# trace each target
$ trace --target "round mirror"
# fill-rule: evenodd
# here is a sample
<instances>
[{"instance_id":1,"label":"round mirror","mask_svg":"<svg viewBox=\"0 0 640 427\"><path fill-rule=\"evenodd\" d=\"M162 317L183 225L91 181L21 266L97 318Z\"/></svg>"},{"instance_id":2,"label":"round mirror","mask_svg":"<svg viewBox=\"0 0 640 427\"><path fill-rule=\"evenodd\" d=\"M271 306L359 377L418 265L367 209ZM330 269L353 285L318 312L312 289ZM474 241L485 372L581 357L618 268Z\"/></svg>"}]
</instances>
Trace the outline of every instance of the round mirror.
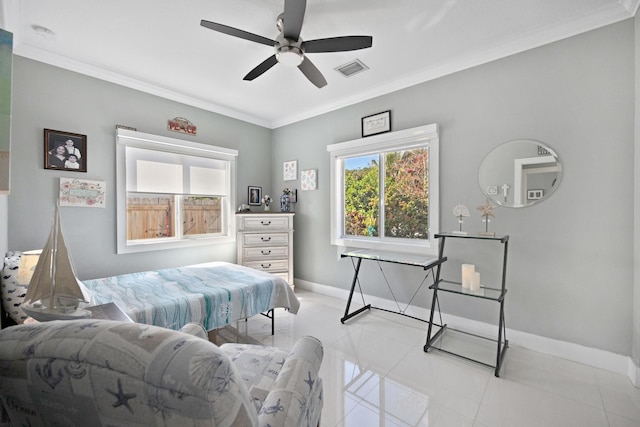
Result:
<instances>
[{"instance_id":1,"label":"round mirror","mask_svg":"<svg viewBox=\"0 0 640 427\"><path fill-rule=\"evenodd\" d=\"M557 189L562 175L562 168L557 154L549 147L539 142L531 140L515 140L497 147L489 153L481 163L479 171L479 184L483 193L498 205L509 207L527 207L546 199Z\"/></svg>"}]
</instances>

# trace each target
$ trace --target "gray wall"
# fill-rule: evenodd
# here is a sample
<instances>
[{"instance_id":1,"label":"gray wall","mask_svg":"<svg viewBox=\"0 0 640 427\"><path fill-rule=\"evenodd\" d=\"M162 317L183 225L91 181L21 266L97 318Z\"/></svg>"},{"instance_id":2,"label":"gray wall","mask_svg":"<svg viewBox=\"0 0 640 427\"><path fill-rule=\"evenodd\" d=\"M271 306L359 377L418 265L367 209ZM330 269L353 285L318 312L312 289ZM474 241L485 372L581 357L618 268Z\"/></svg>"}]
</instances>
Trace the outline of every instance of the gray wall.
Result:
<instances>
[{"instance_id":1,"label":"gray wall","mask_svg":"<svg viewBox=\"0 0 640 427\"><path fill-rule=\"evenodd\" d=\"M286 160L297 159L299 169L318 168L319 190L299 194L295 230L295 278L348 290L353 269L349 260L337 260L336 249L329 244L329 158L326 145L360 137L360 117L391 109L393 131L431 123L440 124L440 164L441 230L455 230L458 223L450 211L459 202L469 206L473 216L464 225L470 231L483 229L476 207L485 201L477 182L477 170L484 156L496 146L514 139L534 139L547 144L559 154L565 174L557 191L546 201L526 209L498 208L490 229L511 236L508 270L507 326L513 329L627 355L631 354L632 318L632 295L634 128L634 21L627 21L396 92L343 109L274 130L274 171ZM495 247L469 249L454 243L446 243L451 256L445 267L445 276L459 276L459 263L470 260L481 268L483 280L495 274L500 265ZM481 321L497 322L497 306L493 303L478 304L454 295L442 300L443 311ZM365 291L381 297L391 298L375 266L362 275ZM390 266L388 276L398 283L417 283L422 276L411 269ZM277 189L285 185L277 172L271 185ZM411 288L399 292L405 301L410 297ZM419 299L418 305L427 306L428 294Z\"/></svg>"},{"instance_id":2,"label":"gray wall","mask_svg":"<svg viewBox=\"0 0 640 427\"><path fill-rule=\"evenodd\" d=\"M247 185L267 186L271 179L271 164L263 159L271 159L271 130L223 116L19 57L15 57L12 140L12 190L8 200L8 248L15 250L41 248L45 242L51 225L53 209L58 196L58 177L74 177L106 181L107 195L106 209L61 207L62 220L78 276L85 279L143 270L217 260L236 262L235 244L214 245L195 248L124 255L116 255L115 156L115 124L136 127L139 131L231 148L239 150L237 204L246 203ZM43 128L84 134L88 135L88 173L73 173L43 169ZM197 126L197 136L191 136L167 131L167 120L178 116L187 118Z\"/></svg>"},{"instance_id":3,"label":"gray wall","mask_svg":"<svg viewBox=\"0 0 640 427\"><path fill-rule=\"evenodd\" d=\"M63 219L80 279L216 259L234 261L235 245L208 246L194 249L123 255L115 255L114 124L131 125L141 131L176 137L166 130L166 119L184 115L199 127L195 141L240 149L238 169L238 202L243 204L247 185L261 185L268 194L278 195L283 187L299 187L299 182L282 181L282 161L297 159L299 170L318 168L318 191L299 192L295 223L295 278L347 290L352 272L349 261L339 260L329 241L329 158L326 145L360 137L360 117L391 109L394 131L436 122L441 126L441 230L454 230L458 225L450 210L458 203L467 204L473 212L484 200L477 183L477 168L488 151L512 139L535 139L550 145L562 158L564 175L559 188L550 199L527 209L498 208L491 229L511 236L506 314L509 328L622 354L631 355L633 278L634 138L634 21L630 20L374 99L272 131L18 57L14 69L12 192L8 199L8 248L22 250L43 247L57 194L57 178L70 174L43 169L43 127L88 134L89 173L81 174L87 179L106 180L108 190L107 209L63 208ZM495 305L470 304L468 299L443 299L444 311L478 320L495 323ZM496 273L495 248L474 252L451 245L457 256L447 262L447 269L454 275L463 260L489 267L482 279ZM368 292L389 298L373 268L362 277ZM422 275L408 268L391 268L389 275L401 283L418 282ZM482 229L477 213L464 225L469 231ZM426 307L427 295L417 303ZM399 296L407 300L410 289Z\"/></svg>"}]
</instances>

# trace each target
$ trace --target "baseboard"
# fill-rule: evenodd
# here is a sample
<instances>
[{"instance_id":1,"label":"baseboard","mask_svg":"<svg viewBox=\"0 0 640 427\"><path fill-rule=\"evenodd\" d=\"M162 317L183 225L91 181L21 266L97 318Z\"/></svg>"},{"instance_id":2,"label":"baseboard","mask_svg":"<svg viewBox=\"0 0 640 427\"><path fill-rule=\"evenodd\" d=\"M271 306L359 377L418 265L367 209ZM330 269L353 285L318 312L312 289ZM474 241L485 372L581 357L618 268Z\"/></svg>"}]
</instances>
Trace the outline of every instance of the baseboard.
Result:
<instances>
[{"instance_id":1,"label":"baseboard","mask_svg":"<svg viewBox=\"0 0 640 427\"><path fill-rule=\"evenodd\" d=\"M632 359L630 358L629 357L628 370L628 375L635 387L636 387L640 388L640 367L634 363Z\"/></svg>"},{"instance_id":2,"label":"baseboard","mask_svg":"<svg viewBox=\"0 0 640 427\"><path fill-rule=\"evenodd\" d=\"M640 368L635 365L630 357L617 354L607 351L588 347L573 343L553 339L507 328L506 333L511 346L517 346L591 366L597 368L628 376L635 387L640 387ZM470 332L485 335L492 335L496 333L496 326L460 317L442 313L443 321L453 327L463 329ZM347 301L349 292L346 290L299 279L295 279L295 285L301 289ZM365 294L366 302L378 307L393 310L397 310L396 302ZM429 309L411 306L405 312L410 315L425 319L429 319Z\"/></svg>"}]
</instances>

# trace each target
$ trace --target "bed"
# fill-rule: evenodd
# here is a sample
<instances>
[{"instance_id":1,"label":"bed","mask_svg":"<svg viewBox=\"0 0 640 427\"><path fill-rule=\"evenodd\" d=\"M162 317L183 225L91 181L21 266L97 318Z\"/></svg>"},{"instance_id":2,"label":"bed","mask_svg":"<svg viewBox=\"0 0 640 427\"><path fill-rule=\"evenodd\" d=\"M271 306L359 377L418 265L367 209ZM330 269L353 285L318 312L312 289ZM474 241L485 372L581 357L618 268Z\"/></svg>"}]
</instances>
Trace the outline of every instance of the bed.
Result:
<instances>
[{"instance_id":1,"label":"bed","mask_svg":"<svg viewBox=\"0 0 640 427\"><path fill-rule=\"evenodd\" d=\"M171 329L178 330L191 321L200 323L208 330L216 329L238 320L245 319L280 307L288 309L291 313L298 313L299 301L285 280L277 276L250 268L223 262L212 262L184 267L155 270L82 281L85 286L94 298L96 305L114 301L135 322L155 325Z\"/></svg>"},{"instance_id":2,"label":"bed","mask_svg":"<svg viewBox=\"0 0 640 427\"><path fill-rule=\"evenodd\" d=\"M273 334L273 308L284 308L295 314L299 308L299 301L288 283L280 277L265 272L234 264L223 262L212 262L183 267L162 269L81 281L90 295L92 304L116 303L134 322L154 325L176 330L191 322L201 323L208 331L222 327L236 321L257 315L270 313ZM13 251L10 256L5 257L5 264L3 272L3 300L8 291L9 284L17 273L19 262L19 253Z\"/></svg>"}]
</instances>

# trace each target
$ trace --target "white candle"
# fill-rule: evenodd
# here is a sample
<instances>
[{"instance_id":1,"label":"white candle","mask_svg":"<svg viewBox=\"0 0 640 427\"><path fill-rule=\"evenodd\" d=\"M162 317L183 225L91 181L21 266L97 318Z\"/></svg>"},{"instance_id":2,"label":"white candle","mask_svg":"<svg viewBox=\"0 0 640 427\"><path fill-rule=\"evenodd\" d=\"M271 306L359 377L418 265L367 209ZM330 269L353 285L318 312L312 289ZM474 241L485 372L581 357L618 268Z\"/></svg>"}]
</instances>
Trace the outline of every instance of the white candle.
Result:
<instances>
[{"instance_id":1,"label":"white candle","mask_svg":"<svg viewBox=\"0 0 640 427\"><path fill-rule=\"evenodd\" d=\"M471 264L462 264L462 287L467 289L470 288L473 274L475 271L475 266Z\"/></svg>"},{"instance_id":2,"label":"white candle","mask_svg":"<svg viewBox=\"0 0 640 427\"><path fill-rule=\"evenodd\" d=\"M480 273L478 272L473 272L471 276L470 289L472 291L476 292L480 290Z\"/></svg>"}]
</instances>

